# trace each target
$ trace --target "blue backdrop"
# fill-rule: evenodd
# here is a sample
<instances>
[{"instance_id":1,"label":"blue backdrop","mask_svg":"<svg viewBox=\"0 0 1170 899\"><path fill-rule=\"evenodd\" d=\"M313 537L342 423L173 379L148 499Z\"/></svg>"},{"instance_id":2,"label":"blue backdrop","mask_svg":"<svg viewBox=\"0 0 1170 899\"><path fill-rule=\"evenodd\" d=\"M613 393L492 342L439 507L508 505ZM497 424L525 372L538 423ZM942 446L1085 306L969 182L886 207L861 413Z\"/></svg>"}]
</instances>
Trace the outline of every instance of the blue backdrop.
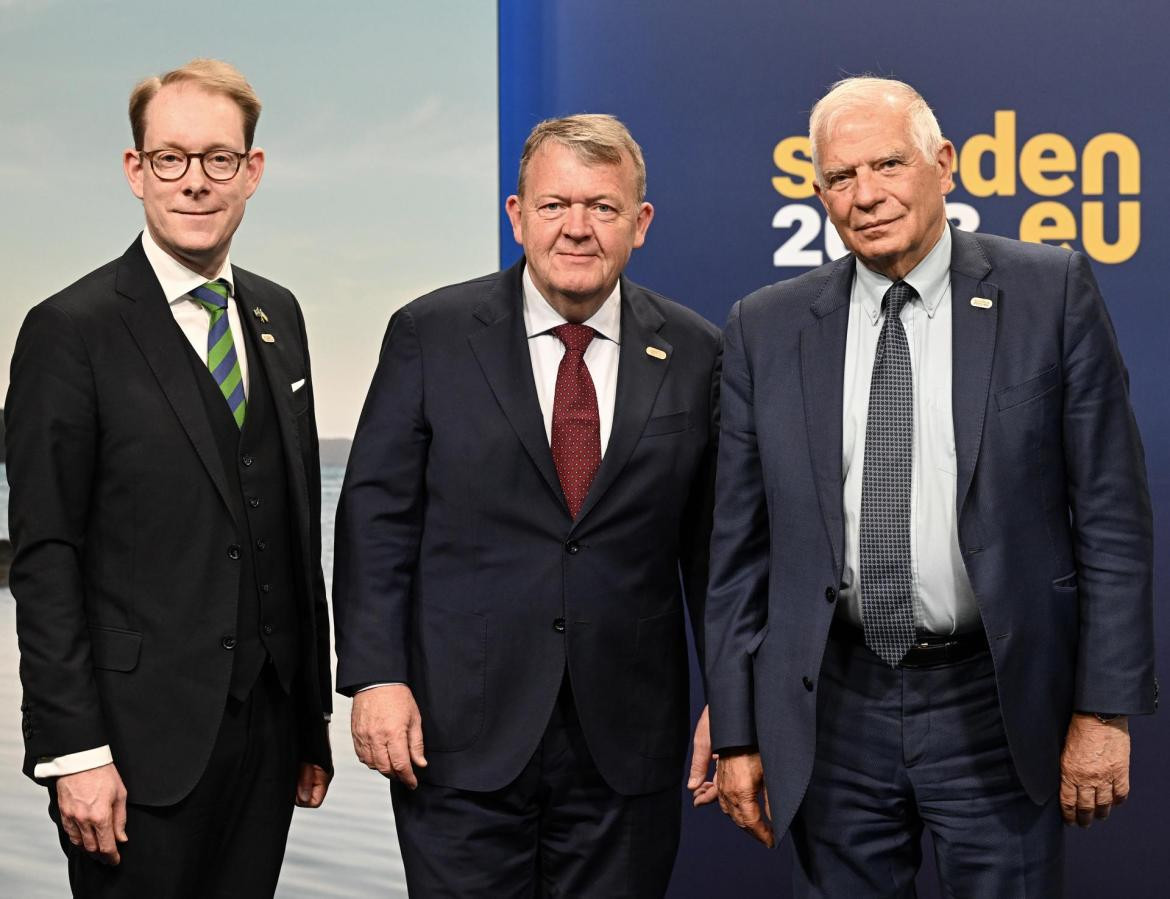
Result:
<instances>
[{"instance_id":1,"label":"blue backdrop","mask_svg":"<svg viewBox=\"0 0 1170 899\"><path fill-rule=\"evenodd\" d=\"M804 139L809 108L831 83L845 75L871 73L906 79L924 94L959 153L959 167L949 212L959 227L1071 245L1091 255L1131 373L1132 397L1145 443L1156 515L1157 586L1166 583L1170 494L1170 421L1164 387L1170 322L1164 257L1170 223L1170 176L1161 156L1170 145L1164 90L1170 74L1164 36L1170 31L1170 7L1160 0L959 3L739 0L558 0L499 0L500 201L514 190L520 148L529 129L542 118L579 112L610 112L624 120L644 149L656 215L645 247L634 254L629 272L634 279L681 301L722 325L733 301L763 284L786 278L839 254L840 246L812 192ZM1113 819L1086 832L1069 831L1069 895L1163 896L1170 769L1159 757L1170 743L1166 714L1135 720L1132 800ZM710 807L685 814L683 841L670 896L788 895L789 851L764 852ZM1161 673L1170 671L1167 615L1156 612ZM511 264L520 252L501 216L501 265ZM928 861L921 894L937 896Z\"/></svg>"}]
</instances>

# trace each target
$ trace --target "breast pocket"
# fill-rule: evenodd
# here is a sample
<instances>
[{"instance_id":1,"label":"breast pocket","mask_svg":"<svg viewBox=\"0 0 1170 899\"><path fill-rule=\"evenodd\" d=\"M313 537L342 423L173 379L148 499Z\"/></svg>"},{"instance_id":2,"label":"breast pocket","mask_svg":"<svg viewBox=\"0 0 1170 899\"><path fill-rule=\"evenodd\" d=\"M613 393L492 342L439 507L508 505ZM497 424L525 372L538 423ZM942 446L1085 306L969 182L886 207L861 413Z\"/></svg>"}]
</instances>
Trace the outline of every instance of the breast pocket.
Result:
<instances>
[{"instance_id":1,"label":"breast pocket","mask_svg":"<svg viewBox=\"0 0 1170 899\"><path fill-rule=\"evenodd\" d=\"M690 418L688 409L676 412L656 416L649 419L642 433L643 438L681 432L689 430L690 426Z\"/></svg>"},{"instance_id":2,"label":"breast pocket","mask_svg":"<svg viewBox=\"0 0 1170 899\"><path fill-rule=\"evenodd\" d=\"M303 377L298 377L293 380L289 386L291 393L291 408L294 415L300 415L306 412L308 408L309 388L308 380Z\"/></svg>"},{"instance_id":3,"label":"breast pocket","mask_svg":"<svg viewBox=\"0 0 1170 899\"><path fill-rule=\"evenodd\" d=\"M1056 364L1052 364L1034 376L1020 383L999 390L994 394L998 411L1003 412L1045 396L1056 388L1059 382L1059 371Z\"/></svg>"}]
</instances>

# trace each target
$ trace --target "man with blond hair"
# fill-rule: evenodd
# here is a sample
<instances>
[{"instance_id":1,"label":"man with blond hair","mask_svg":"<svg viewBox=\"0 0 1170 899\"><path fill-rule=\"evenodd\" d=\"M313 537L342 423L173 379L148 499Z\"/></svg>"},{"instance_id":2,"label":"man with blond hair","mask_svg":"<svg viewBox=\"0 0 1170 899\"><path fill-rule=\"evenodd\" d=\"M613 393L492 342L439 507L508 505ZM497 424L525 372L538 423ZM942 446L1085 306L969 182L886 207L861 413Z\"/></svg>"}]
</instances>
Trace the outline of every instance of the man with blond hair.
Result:
<instances>
[{"instance_id":1,"label":"man with blond hair","mask_svg":"<svg viewBox=\"0 0 1170 899\"><path fill-rule=\"evenodd\" d=\"M623 277L631 252L642 245L652 218L641 151L624 126L611 116L581 115L540 123L524 146L517 191L505 206L524 257L508 270L434 292L407 305L393 317L355 438L338 511L334 599L340 692L354 695L352 734L359 759L390 777L396 824L411 895L658 897L666 890L680 834L680 781L689 729L685 612L700 636L706 582L720 349L719 331L695 314ZM703 778L709 758L705 712L696 730L691 786L699 802L714 796Z\"/></svg>"},{"instance_id":2,"label":"man with blond hair","mask_svg":"<svg viewBox=\"0 0 1170 899\"><path fill-rule=\"evenodd\" d=\"M252 144L261 103L241 73L223 61L199 60L135 87L129 103L134 146L122 155L127 181L143 205L147 227L123 255L30 310L16 343L6 412L11 529L15 550L11 573L21 657L26 774L47 785L75 896L114 897L270 896L275 892L293 805L320 806L332 774L325 719L330 708L328 622L320 563L319 467L307 346L301 310L288 290L230 264L229 244L264 171L265 152Z\"/></svg>"},{"instance_id":3,"label":"man with blond hair","mask_svg":"<svg viewBox=\"0 0 1170 899\"><path fill-rule=\"evenodd\" d=\"M736 303L727 326L718 486L707 615L707 671L720 803L738 825L769 846L787 830L795 847L797 896L912 897L923 829L930 830L945 895L977 897L1062 895L1062 820L1084 826L1105 817L1128 796L1129 716L1150 713L1156 705L1152 639L1152 527L1142 448L1128 398L1126 374L1107 313L1086 258L1078 252L955 230L947 222L944 197L951 188L954 151L922 97L905 83L860 77L837 84L813 109L809 126L817 193L851 255L796 278L764 288Z\"/></svg>"}]
</instances>

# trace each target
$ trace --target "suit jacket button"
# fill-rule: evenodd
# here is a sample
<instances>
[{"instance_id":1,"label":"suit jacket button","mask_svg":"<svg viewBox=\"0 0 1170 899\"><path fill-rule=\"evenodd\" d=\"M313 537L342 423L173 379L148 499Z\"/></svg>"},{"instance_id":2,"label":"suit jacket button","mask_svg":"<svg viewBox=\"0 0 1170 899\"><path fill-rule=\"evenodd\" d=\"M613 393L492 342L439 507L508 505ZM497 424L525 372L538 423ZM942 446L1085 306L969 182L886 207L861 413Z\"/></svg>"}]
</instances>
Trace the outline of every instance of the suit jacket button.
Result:
<instances>
[{"instance_id":1,"label":"suit jacket button","mask_svg":"<svg viewBox=\"0 0 1170 899\"><path fill-rule=\"evenodd\" d=\"M251 497L248 501L250 507L254 509L259 507L261 504L261 500L255 497Z\"/></svg>"},{"instance_id":2,"label":"suit jacket button","mask_svg":"<svg viewBox=\"0 0 1170 899\"><path fill-rule=\"evenodd\" d=\"M808 676L802 677L802 682L806 690L810 692L814 690L814 683Z\"/></svg>"},{"instance_id":3,"label":"suit jacket button","mask_svg":"<svg viewBox=\"0 0 1170 899\"><path fill-rule=\"evenodd\" d=\"M580 550L579 544L575 541L571 540L565 543L565 550L568 554L573 555L577 554Z\"/></svg>"},{"instance_id":4,"label":"suit jacket button","mask_svg":"<svg viewBox=\"0 0 1170 899\"><path fill-rule=\"evenodd\" d=\"M253 465L254 461L253 457L248 454L244 454L241 458L241 462L244 467L249 467Z\"/></svg>"},{"instance_id":5,"label":"suit jacket button","mask_svg":"<svg viewBox=\"0 0 1170 899\"><path fill-rule=\"evenodd\" d=\"M264 624L262 628L264 635L271 635L274 631L273 625L268 624Z\"/></svg>"},{"instance_id":6,"label":"suit jacket button","mask_svg":"<svg viewBox=\"0 0 1170 899\"><path fill-rule=\"evenodd\" d=\"M556 618L553 623L553 630L559 633L564 633L566 629L566 623L564 618Z\"/></svg>"},{"instance_id":7,"label":"suit jacket button","mask_svg":"<svg viewBox=\"0 0 1170 899\"><path fill-rule=\"evenodd\" d=\"M270 584L266 583L260 584L260 589L261 593L268 594L271 590Z\"/></svg>"},{"instance_id":8,"label":"suit jacket button","mask_svg":"<svg viewBox=\"0 0 1170 899\"><path fill-rule=\"evenodd\" d=\"M233 544L227 548L227 554L230 559L235 560L240 559L241 554L239 545Z\"/></svg>"},{"instance_id":9,"label":"suit jacket button","mask_svg":"<svg viewBox=\"0 0 1170 899\"><path fill-rule=\"evenodd\" d=\"M256 541L256 546L257 550L262 551L267 549L267 542L261 539Z\"/></svg>"},{"instance_id":10,"label":"suit jacket button","mask_svg":"<svg viewBox=\"0 0 1170 899\"><path fill-rule=\"evenodd\" d=\"M835 588L830 586L825 589L825 598L827 602L832 603L836 600L837 596L837 592Z\"/></svg>"},{"instance_id":11,"label":"suit jacket button","mask_svg":"<svg viewBox=\"0 0 1170 899\"><path fill-rule=\"evenodd\" d=\"M222 648L226 650L232 650L236 647L237 643L235 636L230 634L222 637L221 642Z\"/></svg>"}]
</instances>

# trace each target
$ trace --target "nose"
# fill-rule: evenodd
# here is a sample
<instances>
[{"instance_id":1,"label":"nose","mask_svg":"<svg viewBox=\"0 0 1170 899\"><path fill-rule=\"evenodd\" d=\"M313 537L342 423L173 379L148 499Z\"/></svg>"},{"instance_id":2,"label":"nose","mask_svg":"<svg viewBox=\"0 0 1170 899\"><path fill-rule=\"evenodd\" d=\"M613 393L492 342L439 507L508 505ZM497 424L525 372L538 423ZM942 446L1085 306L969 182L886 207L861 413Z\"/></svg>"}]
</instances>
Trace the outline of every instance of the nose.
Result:
<instances>
[{"instance_id":1,"label":"nose","mask_svg":"<svg viewBox=\"0 0 1170 899\"><path fill-rule=\"evenodd\" d=\"M575 240L581 240L590 236L591 228L588 213L584 203L572 203L569 207L562 224L562 232L567 236Z\"/></svg>"},{"instance_id":2,"label":"nose","mask_svg":"<svg viewBox=\"0 0 1170 899\"><path fill-rule=\"evenodd\" d=\"M864 209L870 209L881 201L883 193L878 176L866 167L859 167L856 173L853 201L854 206Z\"/></svg>"},{"instance_id":3,"label":"nose","mask_svg":"<svg viewBox=\"0 0 1170 899\"><path fill-rule=\"evenodd\" d=\"M187 171L182 178L182 191L184 195L197 198L202 196L210 190L209 180L204 171L200 159L190 159Z\"/></svg>"}]
</instances>

